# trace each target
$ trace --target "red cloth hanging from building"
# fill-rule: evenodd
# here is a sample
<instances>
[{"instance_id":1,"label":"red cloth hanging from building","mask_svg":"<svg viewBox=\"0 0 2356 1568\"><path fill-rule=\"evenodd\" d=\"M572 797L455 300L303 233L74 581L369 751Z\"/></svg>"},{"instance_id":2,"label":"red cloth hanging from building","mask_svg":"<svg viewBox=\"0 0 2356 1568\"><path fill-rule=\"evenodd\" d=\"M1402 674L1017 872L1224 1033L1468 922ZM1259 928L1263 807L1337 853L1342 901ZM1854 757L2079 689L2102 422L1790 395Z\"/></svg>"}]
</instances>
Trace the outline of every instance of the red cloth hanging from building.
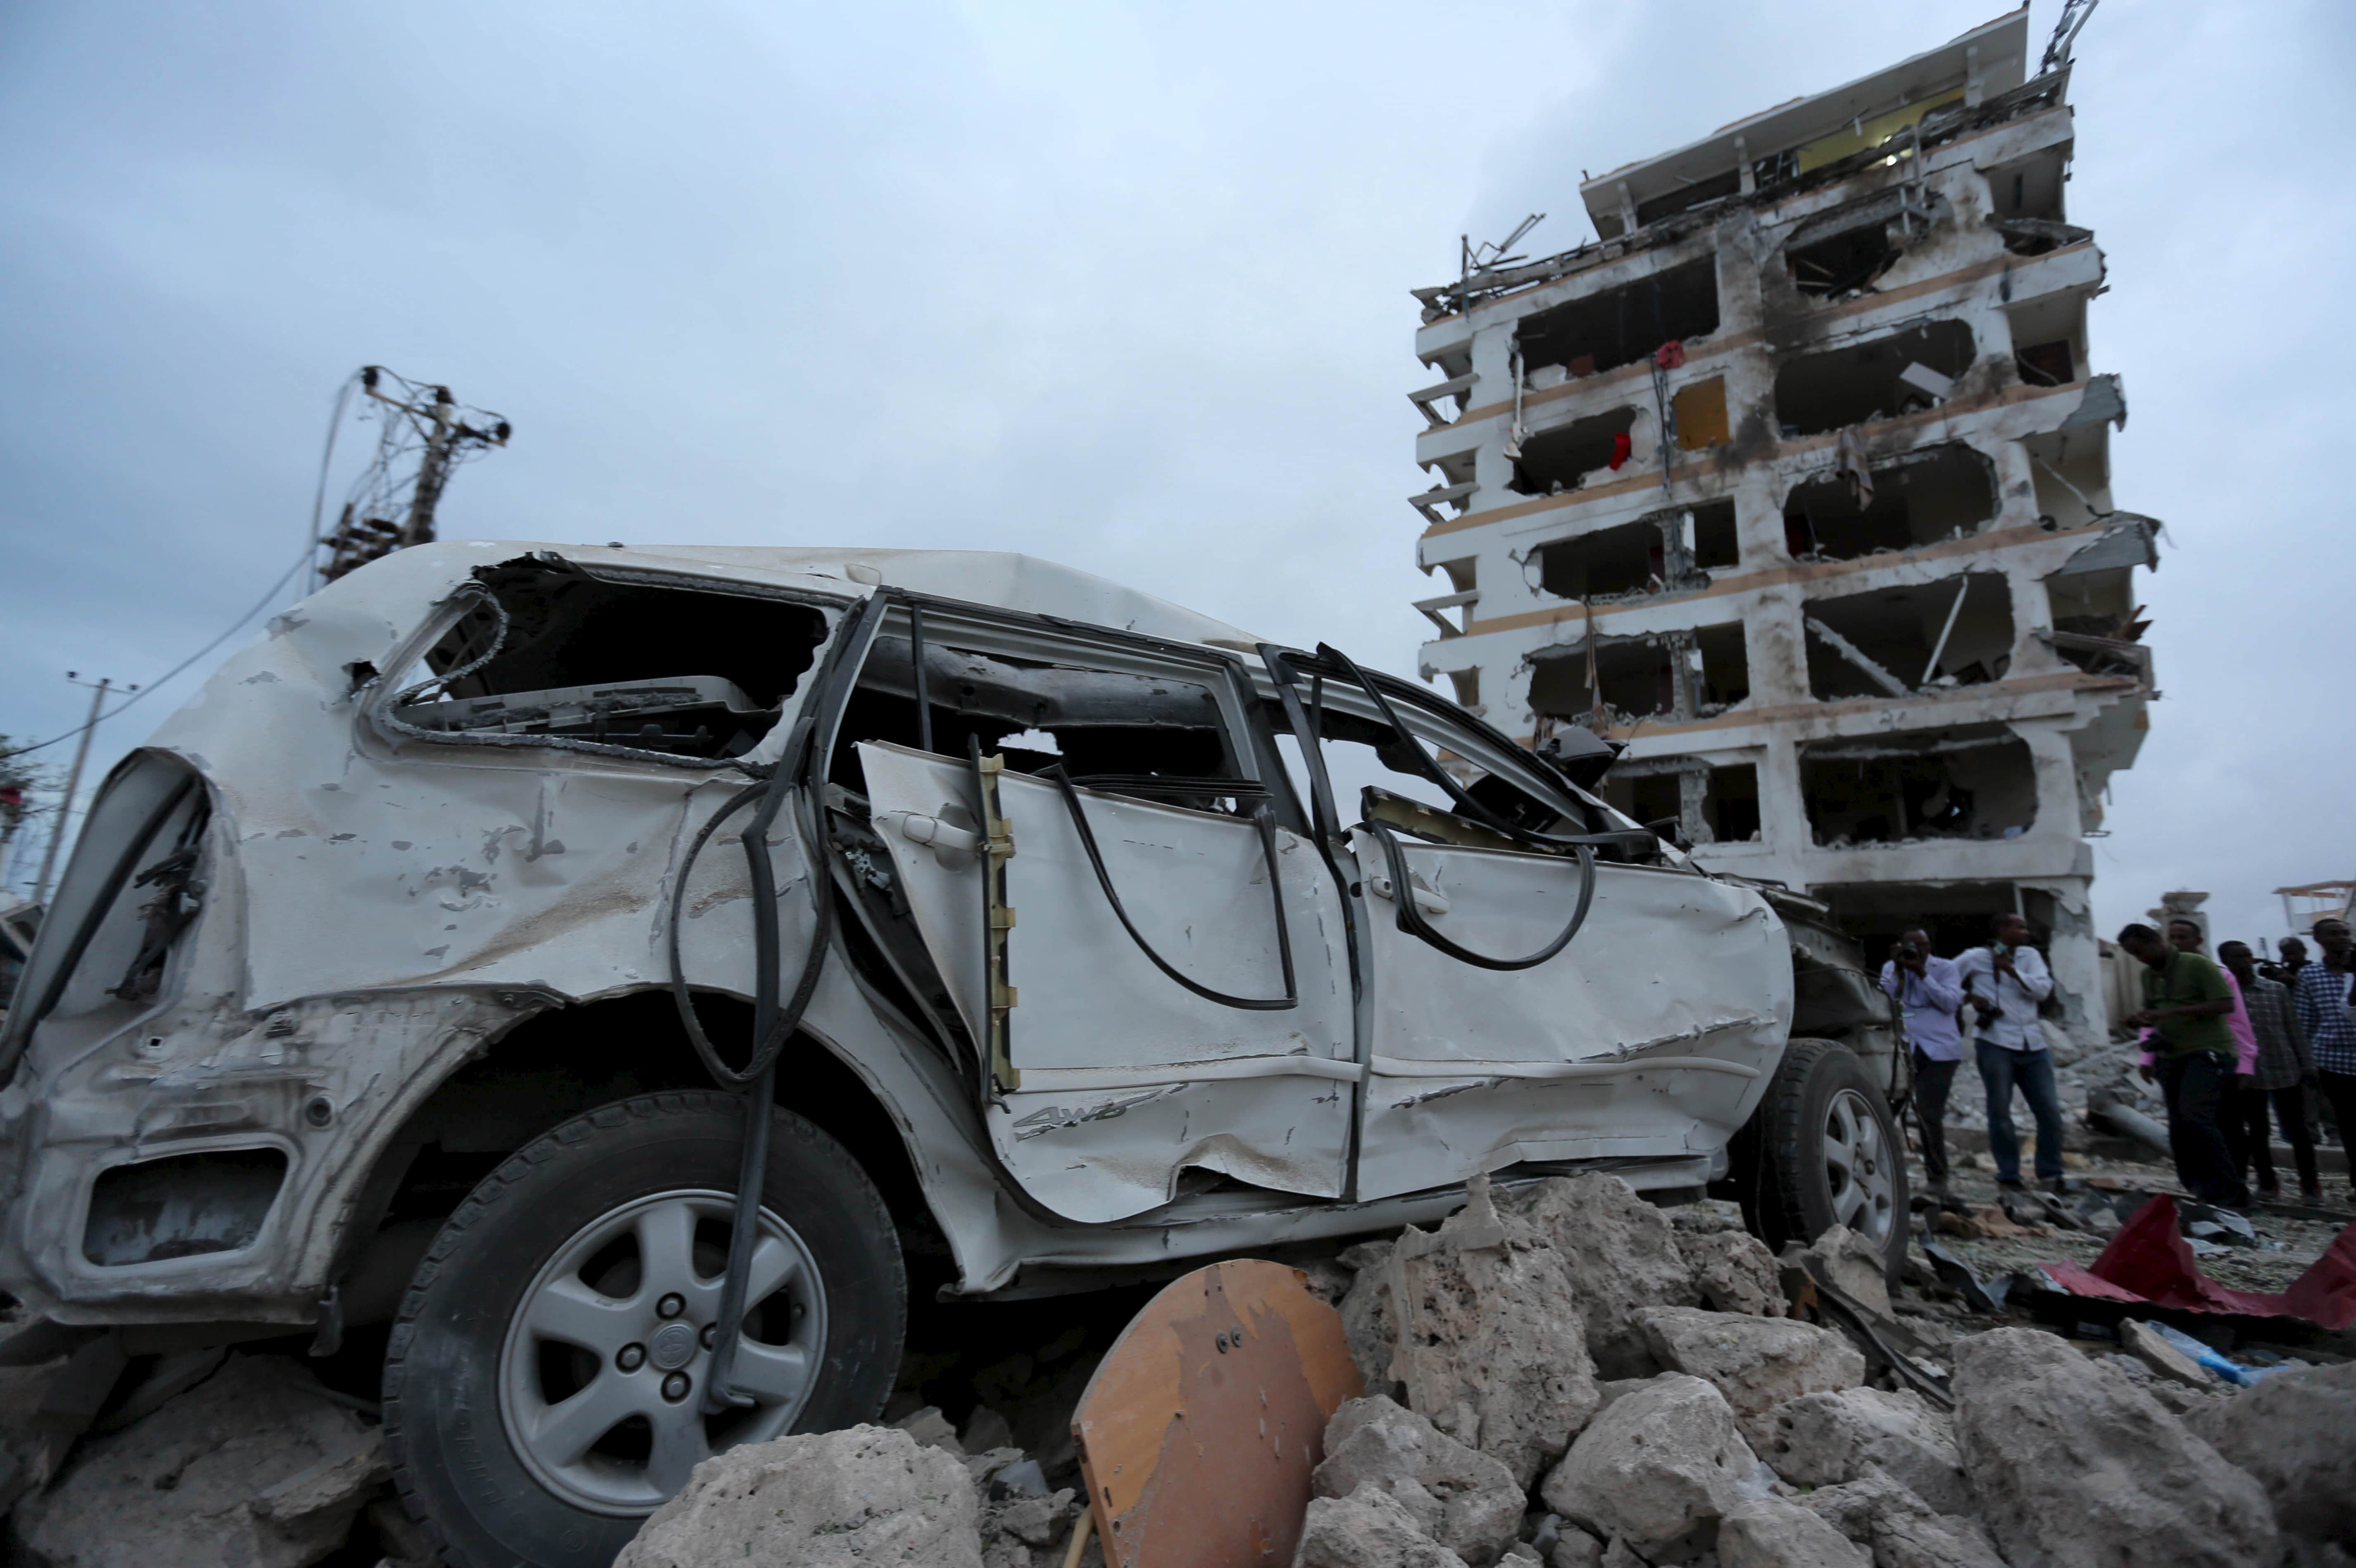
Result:
<instances>
[{"instance_id":1,"label":"red cloth hanging from building","mask_svg":"<svg viewBox=\"0 0 2356 1568\"><path fill-rule=\"evenodd\" d=\"M1625 431L1615 434L1612 439L1612 453L1609 464L1610 470L1618 471L1629 459L1633 451L1632 436Z\"/></svg>"}]
</instances>

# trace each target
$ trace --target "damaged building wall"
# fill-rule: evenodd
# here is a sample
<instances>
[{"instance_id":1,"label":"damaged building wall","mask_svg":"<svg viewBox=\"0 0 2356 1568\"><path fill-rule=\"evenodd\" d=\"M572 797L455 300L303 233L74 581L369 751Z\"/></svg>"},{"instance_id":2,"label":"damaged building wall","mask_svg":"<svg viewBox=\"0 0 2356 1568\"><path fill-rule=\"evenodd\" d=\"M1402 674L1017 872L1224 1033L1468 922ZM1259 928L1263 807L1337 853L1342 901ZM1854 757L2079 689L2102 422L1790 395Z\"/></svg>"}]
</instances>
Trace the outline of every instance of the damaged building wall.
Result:
<instances>
[{"instance_id":1,"label":"damaged building wall","mask_svg":"<svg viewBox=\"0 0 2356 1568\"><path fill-rule=\"evenodd\" d=\"M2084 920L2094 829L2110 773L2133 763L2154 680L2132 572L2156 566L2152 522L2115 507L2107 439L2127 416L2119 383L2088 363L2085 307L2104 287L2104 263L2090 232L2066 222L2065 183L2074 136L2065 71L2028 80L2025 21L2016 16L1818 99L1801 100L1586 187L1601 240L1545 260L1426 290L1418 351L1447 392L1416 395L1428 418L1416 454L1432 478L1419 559L1454 587L1421 666L1505 731L1533 741L1549 726L1584 722L1627 743L1613 799L1645 822L1673 822L1712 866L1808 888L1993 886L2037 891L2073 1029L2100 1031L2096 951ZM1809 779L1826 745L1963 733L2001 737L2005 779L1974 782L1970 831L1947 832L1935 815L1878 833L1820 832ZM1790 147L1763 144L1779 125L1814 138ZM1719 797L1745 802L1722 831Z\"/></svg>"}]
</instances>

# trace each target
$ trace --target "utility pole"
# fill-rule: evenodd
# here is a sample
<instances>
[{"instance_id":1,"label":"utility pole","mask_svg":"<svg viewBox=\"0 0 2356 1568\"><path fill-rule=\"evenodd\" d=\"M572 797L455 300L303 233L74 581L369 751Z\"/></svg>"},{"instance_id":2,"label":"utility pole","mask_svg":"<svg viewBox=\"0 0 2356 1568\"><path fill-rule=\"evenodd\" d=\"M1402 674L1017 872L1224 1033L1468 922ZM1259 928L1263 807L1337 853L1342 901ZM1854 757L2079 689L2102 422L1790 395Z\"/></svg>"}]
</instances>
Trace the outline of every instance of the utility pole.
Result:
<instances>
[{"instance_id":1,"label":"utility pole","mask_svg":"<svg viewBox=\"0 0 2356 1568\"><path fill-rule=\"evenodd\" d=\"M413 490L409 517L400 537L400 547L404 548L434 540L434 516L447 476L450 444L456 421L454 399L447 387L434 386L431 403L423 411L380 390L372 378L365 384L368 394L426 421L425 444Z\"/></svg>"},{"instance_id":2,"label":"utility pole","mask_svg":"<svg viewBox=\"0 0 2356 1568\"><path fill-rule=\"evenodd\" d=\"M435 513L455 466L487 448L507 445L512 427L503 417L459 406L447 386L414 384L380 366L368 366L358 374L359 389L379 405L380 434L377 452L343 506L337 529L322 541L328 555L318 570L321 580L331 581L400 549L434 540Z\"/></svg>"},{"instance_id":3,"label":"utility pole","mask_svg":"<svg viewBox=\"0 0 2356 1568\"><path fill-rule=\"evenodd\" d=\"M76 671L67 672L70 683L91 686L93 691L90 717L81 731L63 796L44 854L35 890L34 902L46 908L52 875L60 848L70 830L73 805L96 728L101 720L103 699L111 688L111 678L102 677L95 684L80 681Z\"/></svg>"}]
</instances>

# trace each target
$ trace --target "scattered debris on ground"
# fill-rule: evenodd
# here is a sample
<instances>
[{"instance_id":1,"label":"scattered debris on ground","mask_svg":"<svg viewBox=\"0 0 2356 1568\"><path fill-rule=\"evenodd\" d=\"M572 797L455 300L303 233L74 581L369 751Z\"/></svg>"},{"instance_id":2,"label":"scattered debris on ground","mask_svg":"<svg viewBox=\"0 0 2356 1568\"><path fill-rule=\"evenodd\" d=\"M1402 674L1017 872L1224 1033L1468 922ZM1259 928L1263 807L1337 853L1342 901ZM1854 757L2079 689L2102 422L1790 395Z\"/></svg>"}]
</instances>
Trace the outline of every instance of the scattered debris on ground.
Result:
<instances>
[{"instance_id":1,"label":"scattered debris on ground","mask_svg":"<svg viewBox=\"0 0 2356 1568\"><path fill-rule=\"evenodd\" d=\"M2082 1298L2040 1285L2039 1264L2089 1264L2169 1187L2167 1171L2108 1162L2057 1198L1997 1190L1965 1162L1948 1200L1918 1203L1913 1247L1893 1275L1872 1241L1838 1230L1773 1257L1719 1200L1658 1209L1608 1175L1559 1179L1506 1196L1477 1185L1465 1207L1439 1225L1285 1263L1333 1336L1326 1376L1363 1381L1316 1434L1294 1561L1304 1568L2090 1568L2135 1540L2138 1565L2329 1564L2356 1554L2356 1332L2308 1322ZM374 1408L357 1372L377 1351L313 1361L301 1340L172 1349L66 1334L37 1366L0 1366L0 1488L14 1559L43 1568L253 1563L273 1568L426 1568L435 1548L392 1497ZM708 1461L622 1554L627 1568L891 1563L944 1568L1104 1568L1137 1561L1134 1541L1097 1539L1072 1427L1098 1367L1157 1296L1151 1285L1044 1301L926 1307L892 1401L875 1424L736 1448ZM2295 1211L2226 1216L2183 1202L2168 1223L2235 1238L2199 1255L2201 1272L2244 1290L2284 1291L2344 1228ZM1193 1403L1189 1437L1207 1445L1258 1443L1264 1416Z\"/></svg>"}]
</instances>

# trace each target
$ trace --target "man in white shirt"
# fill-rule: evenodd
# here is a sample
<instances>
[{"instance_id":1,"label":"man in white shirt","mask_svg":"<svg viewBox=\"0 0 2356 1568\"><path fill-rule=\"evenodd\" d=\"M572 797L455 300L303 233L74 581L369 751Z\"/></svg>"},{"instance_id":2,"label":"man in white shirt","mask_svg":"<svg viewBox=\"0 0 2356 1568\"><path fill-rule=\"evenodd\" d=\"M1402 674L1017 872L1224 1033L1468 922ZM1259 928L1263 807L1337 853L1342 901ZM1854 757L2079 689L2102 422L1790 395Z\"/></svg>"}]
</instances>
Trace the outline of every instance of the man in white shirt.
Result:
<instances>
[{"instance_id":1,"label":"man in white shirt","mask_svg":"<svg viewBox=\"0 0 2356 1568\"><path fill-rule=\"evenodd\" d=\"M2051 993L2054 985L2041 955L2028 944L2029 933L2026 921L2015 912L1996 917L1991 944L1968 950L1957 961L1958 976L1976 1015L1975 1052L1987 1093L1990 1150L1997 1163L1998 1187L2021 1189L2019 1139L2010 1115L2012 1093L2017 1087L2029 1106L2037 1125L2035 1165L2038 1179L2057 1193L2063 1189L2063 1121L2054 1073L2039 1019L2039 1007Z\"/></svg>"},{"instance_id":2,"label":"man in white shirt","mask_svg":"<svg viewBox=\"0 0 2356 1568\"><path fill-rule=\"evenodd\" d=\"M1932 954L1930 934L1919 926L1902 933L1879 976L1882 990L1901 1002L1912 1056L1914 1108L1923 1134L1922 1161L1927 1186L1933 1194L1946 1191L1949 1173L1943 1122L1952 1083L1964 1052L1958 1014L1965 1001L1956 963Z\"/></svg>"}]
</instances>

